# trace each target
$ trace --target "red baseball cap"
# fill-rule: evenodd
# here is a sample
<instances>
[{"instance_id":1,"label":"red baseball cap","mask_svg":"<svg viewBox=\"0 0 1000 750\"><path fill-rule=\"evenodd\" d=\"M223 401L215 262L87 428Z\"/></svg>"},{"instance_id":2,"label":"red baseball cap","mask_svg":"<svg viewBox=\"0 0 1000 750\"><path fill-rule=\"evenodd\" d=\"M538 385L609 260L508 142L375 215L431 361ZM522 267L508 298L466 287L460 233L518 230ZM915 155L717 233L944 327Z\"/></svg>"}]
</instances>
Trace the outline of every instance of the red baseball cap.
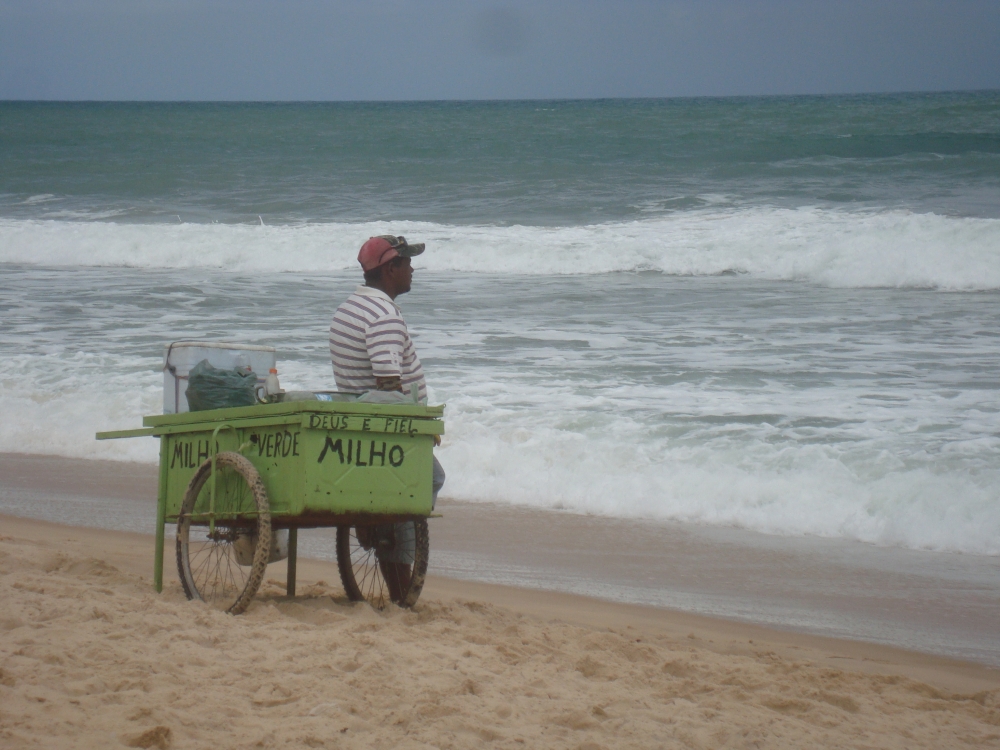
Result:
<instances>
[{"instance_id":1,"label":"red baseball cap","mask_svg":"<svg viewBox=\"0 0 1000 750\"><path fill-rule=\"evenodd\" d=\"M403 236L384 235L369 238L362 246L357 259L365 272L370 271L398 257L413 257L422 253L425 248L425 243L408 244Z\"/></svg>"}]
</instances>

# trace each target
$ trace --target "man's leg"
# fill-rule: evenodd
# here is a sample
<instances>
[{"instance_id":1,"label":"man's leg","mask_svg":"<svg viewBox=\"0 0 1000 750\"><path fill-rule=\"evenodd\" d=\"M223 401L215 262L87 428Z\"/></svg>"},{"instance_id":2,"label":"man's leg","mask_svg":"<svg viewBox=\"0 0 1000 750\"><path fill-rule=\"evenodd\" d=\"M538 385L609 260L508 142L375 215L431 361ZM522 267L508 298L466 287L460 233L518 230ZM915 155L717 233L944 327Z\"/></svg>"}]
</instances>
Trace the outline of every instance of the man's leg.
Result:
<instances>
[{"instance_id":1,"label":"man's leg","mask_svg":"<svg viewBox=\"0 0 1000 750\"><path fill-rule=\"evenodd\" d=\"M390 551L380 562L382 572L389 589L390 597L393 601L400 602L404 599L409 590L411 581L411 567L415 561L415 524L411 520L379 527L383 534L391 534L393 541Z\"/></svg>"},{"instance_id":2,"label":"man's leg","mask_svg":"<svg viewBox=\"0 0 1000 750\"><path fill-rule=\"evenodd\" d=\"M413 522L402 522L378 527L383 535L391 534L394 542L391 546L391 550L384 556L387 562L406 564L412 564L415 559L415 531ZM443 468L435 457L433 461L432 488L432 510L436 502L437 496L445 481L446 476Z\"/></svg>"},{"instance_id":3,"label":"man's leg","mask_svg":"<svg viewBox=\"0 0 1000 750\"><path fill-rule=\"evenodd\" d=\"M382 534L391 534L394 542L389 552L383 558L383 573L389 586L391 597L397 600L409 589L410 567L415 561L415 529L413 521L377 527ZM444 484L446 477L444 469L435 457L433 461L432 486L432 510L436 502L437 496Z\"/></svg>"},{"instance_id":4,"label":"man's leg","mask_svg":"<svg viewBox=\"0 0 1000 750\"><path fill-rule=\"evenodd\" d=\"M432 487L432 511L436 503L437 497L439 492L445 483L446 477L445 471L435 456L433 462Z\"/></svg>"}]
</instances>

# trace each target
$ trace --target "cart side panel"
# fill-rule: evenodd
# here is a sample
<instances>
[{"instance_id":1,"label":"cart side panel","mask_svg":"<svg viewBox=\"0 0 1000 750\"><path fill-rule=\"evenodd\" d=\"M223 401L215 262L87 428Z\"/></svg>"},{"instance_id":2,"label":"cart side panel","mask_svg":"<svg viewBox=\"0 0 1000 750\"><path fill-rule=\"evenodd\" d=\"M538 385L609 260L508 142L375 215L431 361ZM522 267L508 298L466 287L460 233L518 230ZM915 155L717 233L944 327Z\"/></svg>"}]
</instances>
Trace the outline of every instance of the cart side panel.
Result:
<instances>
[{"instance_id":1,"label":"cart side panel","mask_svg":"<svg viewBox=\"0 0 1000 750\"><path fill-rule=\"evenodd\" d=\"M175 522L180 510L186 489L197 468L211 455L212 432L196 432L164 435L160 438L165 445L160 467L166 499L165 504L165 518L167 522ZM233 445L235 438L229 431L218 436L215 442L216 452L236 449L237 445Z\"/></svg>"},{"instance_id":2,"label":"cart side panel","mask_svg":"<svg viewBox=\"0 0 1000 750\"><path fill-rule=\"evenodd\" d=\"M166 498L165 513L167 522L175 522L188 484L198 467L215 452L237 451L249 459L261 475L268 494L272 516L296 516L304 514L379 514L430 515L432 502L433 435L442 431L439 421L425 420L343 417L330 420L303 420L297 415L292 422L259 426L239 426L220 430L213 439L214 428L162 435L166 443L161 464Z\"/></svg>"},{"instance_id":3,"label":"cart side panel","mask_svg":"<svg viewBox=\"0 0 1000 750\"><path fill-rule=\"evenodd\" d=\"M238 429L243 455L250 460L260 474L267 491L272 516L297 515L302 512L303 478L302 465L304 458L301 423L297 421L290 424Z\"/></svg>"},{"instance_id":4,"label":"cart side panel","mask_svg":"<svg viewBox=\"0 0 1000 750\"><path fill-rule=\"evenodd\" d=\"M303 489L304 510L310 512L357 512L364 513L430 515L432 502L433 440L432 435L331 429L309 429L306 425L302 435L305 481Z\"/></svg>"},{"instance_id":5,"label":"cart side panel","mask_svg":"<svg viewBox=\"0 0 1000 750\"><path fill-rule=\"evenodd\" d=\"M267 491L272 514L296 514L302 511L303 479L300 446L302 424L295 422L290 424L259 427L239 427L218 432L215 441L214 452L233 451L241 452L257 468ZM166 519L175 522L187 487L196 470L212 453L212 431L193 432L165 435L160 439L166 441L165 462L161 467L166 479Z\"/></svg>"}]
</instances>

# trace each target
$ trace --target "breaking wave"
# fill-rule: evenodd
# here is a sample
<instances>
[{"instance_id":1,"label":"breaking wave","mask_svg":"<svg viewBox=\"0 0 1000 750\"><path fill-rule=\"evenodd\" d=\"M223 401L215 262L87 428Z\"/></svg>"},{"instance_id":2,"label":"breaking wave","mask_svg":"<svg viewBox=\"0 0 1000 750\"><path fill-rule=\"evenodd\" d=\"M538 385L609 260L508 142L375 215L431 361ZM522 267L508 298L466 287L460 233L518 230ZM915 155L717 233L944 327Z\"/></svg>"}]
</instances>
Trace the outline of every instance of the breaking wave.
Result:
<instances>
[{"instance_id":1,"label":"breaking wave","mask_svg":"<svg viewBox=\"0 0 1000 750\"><path fill-rule=\"evenodd\" d=\"M109 266L147 268L216 268L242 272L301 272L355 269L357 247L369 236L393 232L427 243L428 249L417 265L428 270L512 274L596 274L649 271L673 275L743 274L756 279L801 281L834 287L881 287L968 290L1000 289L1000 220L893 211L849 211L815 208L755 208L692 211L638 221L559 227L437 224L424 222L314 223L272 226L239 224L130 224L102 221L0 220L0 262L62 266Z\"/></svg>"}]
</instances>

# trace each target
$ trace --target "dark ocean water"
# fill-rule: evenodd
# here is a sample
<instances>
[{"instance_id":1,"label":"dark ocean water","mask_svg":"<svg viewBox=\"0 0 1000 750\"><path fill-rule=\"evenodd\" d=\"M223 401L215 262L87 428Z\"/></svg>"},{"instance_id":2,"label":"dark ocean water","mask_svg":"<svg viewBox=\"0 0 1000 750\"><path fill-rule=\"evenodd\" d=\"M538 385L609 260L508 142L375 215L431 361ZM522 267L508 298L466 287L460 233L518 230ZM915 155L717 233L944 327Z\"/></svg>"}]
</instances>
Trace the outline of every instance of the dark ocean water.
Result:
<instances>
[{"instance_id":1,"label":"dark ocean water","mask_svg":"<svg viewBox=\"0 0 1000 750\"><path fill-rule=\"evenodd\" d=\"M756 206L911 209L960 216L1000 216L1000 92L981 93L650 100L491 102L278 104L0 103L0 216L15 218L114 218L120 221L246 222L261 216L266 223L402 220L455 224L569 225L634 220L705 207Z\"/></svg>"}]
</instances>

